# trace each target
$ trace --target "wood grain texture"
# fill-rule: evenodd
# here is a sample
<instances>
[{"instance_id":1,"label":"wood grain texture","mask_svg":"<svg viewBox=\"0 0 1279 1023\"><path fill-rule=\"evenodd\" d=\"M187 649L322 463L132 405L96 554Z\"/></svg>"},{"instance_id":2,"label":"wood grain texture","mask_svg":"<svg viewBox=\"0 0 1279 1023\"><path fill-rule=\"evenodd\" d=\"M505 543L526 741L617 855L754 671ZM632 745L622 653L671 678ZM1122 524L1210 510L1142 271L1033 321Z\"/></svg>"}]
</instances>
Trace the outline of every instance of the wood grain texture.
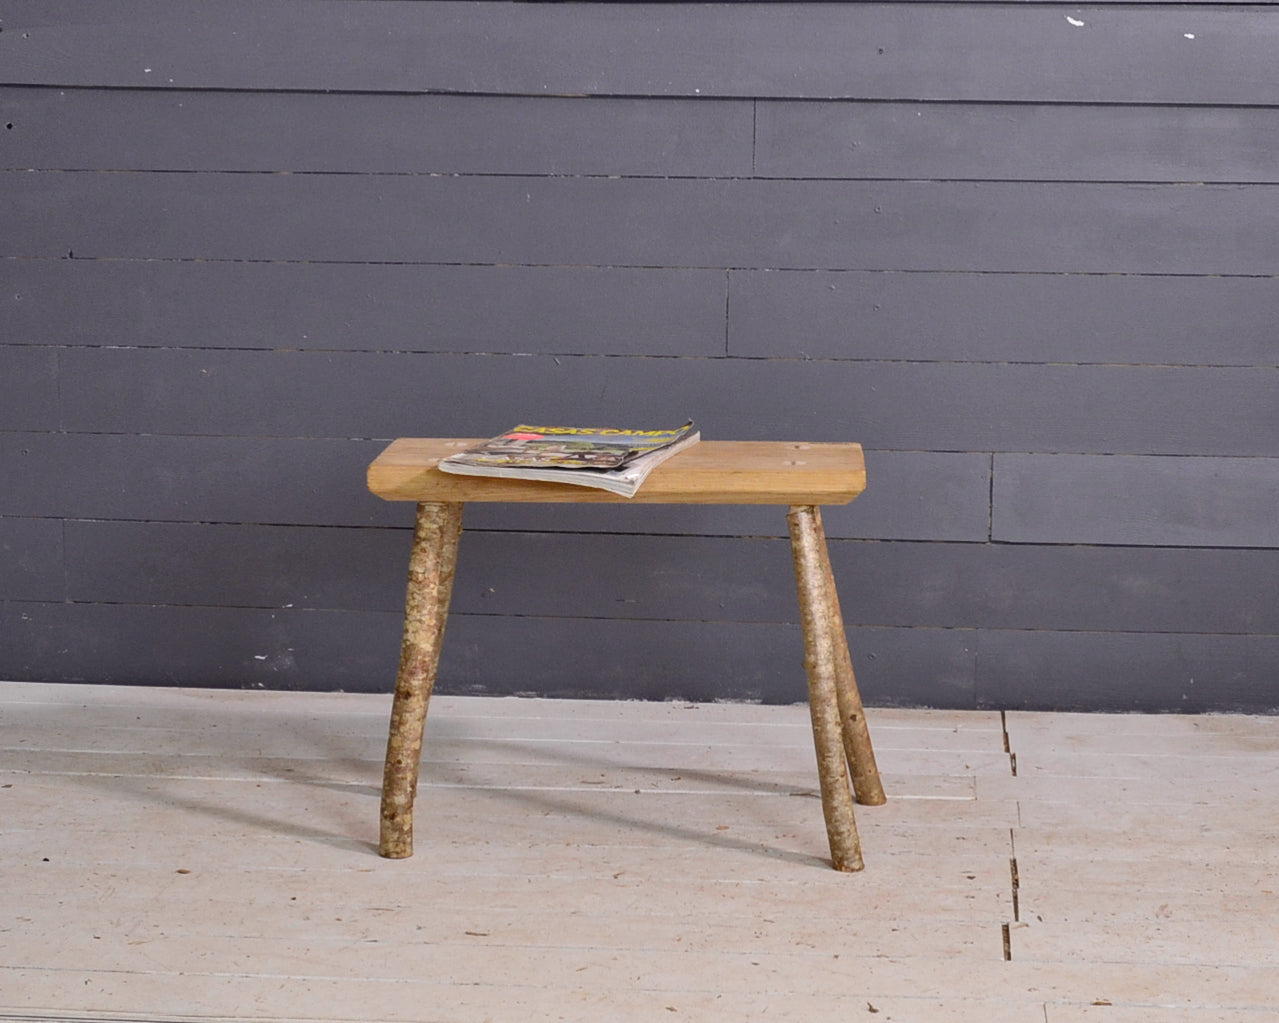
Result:
<instances>
[{"instance_id":1,"label":"wood grain texture","mask_svg":"<svg viewBox=\"0 0 1279 1023\"><path fill-rule=\"evenodd\" d=\"M394 442L370 464L367 475L370 491L386 500L540 503L585 503L766 504L846 504L862 492L867 482L861 446L855 443L828 443L701 440L657 465L634 496L627 498L592 487L534 481L464 476L442 472L437 467L440 460L480 443L481 439L441 439L403 438Z\"/></svg>"},{"instance_id":2,"label":"wood grain texture","mask_svg":"<svg viewBox=\"0 0 1279 1023\"><path fill-rule=\"evenodd\" d=\"M873 484L848 506L826 506L822 516L829 537L980 542L989 538L990 456L976 453L866 450L864 455ZM483 530L612 533L631 535L665 535L785 537L786 527L769 508L742 506L654 506L634 507L618 504L583 506L559 505L553 507L477 505L468 512L468 521Z\"/></svg>"}]
</instances>

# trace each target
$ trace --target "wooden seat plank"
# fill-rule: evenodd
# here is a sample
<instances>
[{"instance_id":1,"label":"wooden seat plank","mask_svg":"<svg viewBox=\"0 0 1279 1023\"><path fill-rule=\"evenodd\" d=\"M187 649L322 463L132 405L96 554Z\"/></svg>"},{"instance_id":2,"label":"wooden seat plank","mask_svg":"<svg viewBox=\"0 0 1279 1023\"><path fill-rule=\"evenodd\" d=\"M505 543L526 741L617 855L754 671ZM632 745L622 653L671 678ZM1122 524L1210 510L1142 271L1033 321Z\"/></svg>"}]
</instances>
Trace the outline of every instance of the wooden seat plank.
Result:
<instances>
[{"instance_id":1,"label":"wooden seat plank","mask_svg":"<svg viewBox=\"0 0 1279 1023\"><path fill-rule=\"evenodd\" d=\"M631 499L592 487L515 479L462 476L438 470L439 460L481 442L477 439L402 438L393 442L368 468L367 479L369 491L388 501L448 502L619 503L815 505L847 504L864 490L866 479L863 453L860 444L756 441L700 441L657 466Z\"/></svg>"}]
</instances>

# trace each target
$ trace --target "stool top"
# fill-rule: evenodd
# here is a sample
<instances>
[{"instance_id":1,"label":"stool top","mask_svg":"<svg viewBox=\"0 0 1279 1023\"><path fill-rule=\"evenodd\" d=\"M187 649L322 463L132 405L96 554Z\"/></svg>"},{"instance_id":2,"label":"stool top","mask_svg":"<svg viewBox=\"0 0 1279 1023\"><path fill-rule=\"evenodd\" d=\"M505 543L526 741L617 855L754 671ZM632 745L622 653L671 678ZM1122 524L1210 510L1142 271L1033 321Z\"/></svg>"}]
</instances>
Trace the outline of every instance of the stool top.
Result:
<instances>
[{"instance_id":1,"label":"stool top","mask_svg":"<svg viewBox=\"0 0 1279 1023\"><path fill-rule=\"evenodd\" d=\"M861 444L752 441L699 441L654 468L634 497L627 498L593 487L519 479L457 475L438 470L440 459L481 442L477 439L401 438L391 443L367 469L369 491L384 499L443 503L462 502L722 504L825 505L848 503L865 488L865 469Z\"/></svg>"}]
</instances>

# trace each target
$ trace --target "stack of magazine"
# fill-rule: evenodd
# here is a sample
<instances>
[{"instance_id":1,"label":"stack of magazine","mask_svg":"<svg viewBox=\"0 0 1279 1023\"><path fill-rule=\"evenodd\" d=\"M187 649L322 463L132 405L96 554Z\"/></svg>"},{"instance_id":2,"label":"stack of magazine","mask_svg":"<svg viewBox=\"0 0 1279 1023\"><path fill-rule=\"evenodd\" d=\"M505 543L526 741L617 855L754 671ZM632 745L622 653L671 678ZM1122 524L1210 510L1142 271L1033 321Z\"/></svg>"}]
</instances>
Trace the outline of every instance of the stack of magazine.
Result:
<instances>
[{"instance_id":1,"label":"stack of magazine","mask_svg":"<svg viewBox=\"0 0 1279 1023\"><path fill-rule=\"evenodd\" d=\"M567 483L604 489L628 498L634 495L654 467L700 439L692 421L675 430L652 430L582 427L545 427L522 425L439 462L442 471L464 475L506 477Z\"/></svg>"}]
</instances>

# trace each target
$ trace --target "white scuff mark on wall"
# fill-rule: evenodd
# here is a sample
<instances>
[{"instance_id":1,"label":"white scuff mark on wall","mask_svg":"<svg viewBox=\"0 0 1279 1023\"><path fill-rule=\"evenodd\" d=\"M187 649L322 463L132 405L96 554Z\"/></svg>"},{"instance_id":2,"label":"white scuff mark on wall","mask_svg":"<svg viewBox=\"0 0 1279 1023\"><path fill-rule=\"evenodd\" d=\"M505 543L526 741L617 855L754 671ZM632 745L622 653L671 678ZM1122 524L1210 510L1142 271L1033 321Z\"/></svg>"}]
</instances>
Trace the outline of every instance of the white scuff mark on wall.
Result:
<instances>
[{"instance_id":1,"label":"white scuff mark on wall","mask_svg":"<svg viewBox=\"0 0 1279 1023\"><path fill-rule=\"evenodd\" d=\"M1085 21L1073 17L1069 15L1066 15L1066 19L1071 26L1078 27L1082 27L1086 25Z\"/></svg>"},{"instance_id":2,"label":"white scuff mark on wall","mask_svg":"<svg viewBox=\"0 0 1279 1023\"><path fill-rule=\"evenodd\" d=\"M1184 33L1184 38L1190 40L1194 40L1196 37L1194 33Z\"/></svg>"}]
</instances>

